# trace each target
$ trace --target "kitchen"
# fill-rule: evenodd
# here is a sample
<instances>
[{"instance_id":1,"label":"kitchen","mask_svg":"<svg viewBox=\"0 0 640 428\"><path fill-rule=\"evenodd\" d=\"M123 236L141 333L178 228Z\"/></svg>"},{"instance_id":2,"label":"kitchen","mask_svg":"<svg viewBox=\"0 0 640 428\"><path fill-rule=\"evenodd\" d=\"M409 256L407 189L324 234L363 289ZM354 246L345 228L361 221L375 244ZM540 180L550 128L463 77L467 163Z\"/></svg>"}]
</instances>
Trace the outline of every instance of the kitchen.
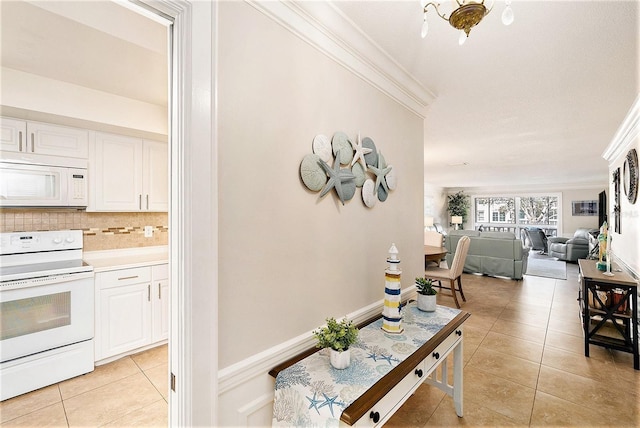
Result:
<instances>
[{"instance_id":1,"label":"kitchen","mask_svg":"<svg viewBox=\"0 0 640 428\"><path fill-rule=\"evenodd\" d=\"M167 343L169 306L168 245L169 241L168 214L169 203L167 85L167 27L110 2L93 3L89 8L82 4L54 2L45 5L26 2L10 2L2 4L2 90L1 107L3 172L7 165L86 166L86 175L73 172L72 177L83 182L86 201L62 209L60 202L36 202L38 193L30 195L31 202L3 202L0 214L0 231L3 235L21 232L23 248L27 237L46 236L32 232L71 230L82 236L62 235L63 240L81 241L80 249L71 244L72 259L80 257L92 267L95 277L94 288L92 364L100 365L143 350ZM111 19L124 23L123 28L137 28L136 35L108 34L99 23ZM5 385L2 370L2 400L24 393L29 386L11 392ZM4 238L2 268L24 262L4 259ZM36 380L40 386L61 380ZM132 70L146 70L137 80ZM55 184L55 170L46 179ZM35 239L56 242L60 237ZM51 252L38 246L34 251ZM12 368L18 358L11 356ZM60 188L68 187L59 180Z\"/></svg>"}]
</instances>

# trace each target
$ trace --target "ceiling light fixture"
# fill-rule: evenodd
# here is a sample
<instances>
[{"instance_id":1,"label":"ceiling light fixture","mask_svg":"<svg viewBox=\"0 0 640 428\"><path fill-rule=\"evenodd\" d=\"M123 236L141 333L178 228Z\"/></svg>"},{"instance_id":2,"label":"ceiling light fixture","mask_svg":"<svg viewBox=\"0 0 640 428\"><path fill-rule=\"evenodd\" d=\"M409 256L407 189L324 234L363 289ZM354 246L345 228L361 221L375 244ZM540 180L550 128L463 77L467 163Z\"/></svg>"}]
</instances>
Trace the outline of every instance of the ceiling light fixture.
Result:
<instances>
[{"instance_id":1,"label":"ceiling light fixture","mask_svg":"<svg viewBox=\"0 0 640 428\"><path fill-rule=\"evenodd\" d=\"M433 6L438 16L447 21L455 28L461 31L459 43L463 44L473 27L476 26L493 8L494 2L493 0L490 7L485 6L485 0L476 1L470 0L453 0L454 6L458 5L447 18L446 13L441 13L439 9L441 3L431 2L426 3L426 0L421 0L421 4L423 8L424 19L421 31L422 38L425 38L428 32L427 14L429 6ZM502 21L504 25L509 25L513 22L514 18L513 10L511 8L511 0L505 0L506 7L502 15Z\"/></svg>"}]
</instances>

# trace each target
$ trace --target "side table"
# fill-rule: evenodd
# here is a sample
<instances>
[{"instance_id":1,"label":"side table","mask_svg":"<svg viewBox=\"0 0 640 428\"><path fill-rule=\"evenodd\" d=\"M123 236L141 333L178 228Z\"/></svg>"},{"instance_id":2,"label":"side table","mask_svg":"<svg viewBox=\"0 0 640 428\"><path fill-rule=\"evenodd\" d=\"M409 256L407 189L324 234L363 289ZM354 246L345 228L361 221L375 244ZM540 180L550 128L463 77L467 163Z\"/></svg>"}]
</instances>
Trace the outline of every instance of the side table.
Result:
<instances>
[{"instance_id":1,"label":"side table","mask_svg":"<svg viewBox=\"0 0 640 428\"><path fill-rule=\"evenodd\" d=\"M597 269L595 260L578 259L581 276L581 290L579 298L583 322L585 345L585 356L589 357L589 345L592 344L634 354L634 370L640 370L640 362L638 340L638 314L637 283L635 279L623 272L614 272L613 276L608 276ZM606 334L605 326L611 327L608 329L614 334Z\"/></svg>"}]
</instances>

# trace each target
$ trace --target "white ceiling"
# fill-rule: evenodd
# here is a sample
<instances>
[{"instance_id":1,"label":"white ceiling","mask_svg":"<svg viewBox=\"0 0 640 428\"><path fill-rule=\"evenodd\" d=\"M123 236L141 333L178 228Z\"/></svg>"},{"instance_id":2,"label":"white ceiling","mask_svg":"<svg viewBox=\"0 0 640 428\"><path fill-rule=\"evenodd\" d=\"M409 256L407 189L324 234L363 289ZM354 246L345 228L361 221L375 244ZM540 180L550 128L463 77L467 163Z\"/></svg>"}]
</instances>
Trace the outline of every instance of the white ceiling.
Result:
<instances>
[{"instance_id":1,"label":"white ceiling","mask_svg":"<svg viewBox=\"0 0 640 428\"><path fill-rule=\"evenodd\" d=\"M601 157L640 90L639 1L512 1L515 22L507 28L499 21L505 2L496 0L495 9L472 32L464 46L458 46L458 32L433 13L429 13L430 31L426 39L420 37L422 14L418 0L396 1L336 1L336 6L376 43L436 96L425 122L425 182L442 187L465 187L551 185L573 187L593 185L604 186L608 179L607 163ZM113 2L13 1L1 0L1 65L160 105L166 104L166 28Z\"/></svg>"},{"instance_id":2,"label":"white ceiling","mask_svg":"<svg viewBox=\"0 0 640 428\"><path fill-rule=\"evenodd\" d=\"M2 66L157 105L166 106L168 97L167 86L167 28L111 1L40 1L2 0L0 4L0 49Z\"/></svg>"},{"instance_id":3,"label":"white ceiling","mask_svg":"<svg viewBox=\"0 0 640 428\"><path fill-rule=\"evenodd\" d=\"M432 12L428 13L429 33L425 39L420 38L422 15L419 1L337 2L337 6L375 42L436 96L425 121L425 181L442 187L516 186L555 184L573 187L607 182L608 167L601 154L612 139L639 91L639 3L635 1L512 1L515 22L507 28L499 20L505 6L504 1L496 1L494 9L472 32L464 45L458 46L459 32Z\"/></svg>"}]
</instances>

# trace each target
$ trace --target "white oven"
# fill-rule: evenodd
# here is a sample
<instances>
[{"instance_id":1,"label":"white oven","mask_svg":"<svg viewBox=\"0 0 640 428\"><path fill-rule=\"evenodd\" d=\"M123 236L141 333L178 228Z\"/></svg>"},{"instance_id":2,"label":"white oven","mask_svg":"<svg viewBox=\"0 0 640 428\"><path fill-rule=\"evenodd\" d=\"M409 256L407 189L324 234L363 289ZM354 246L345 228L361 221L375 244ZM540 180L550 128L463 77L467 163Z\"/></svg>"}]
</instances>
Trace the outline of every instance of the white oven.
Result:
<instances>
[{"instance_id":1,"label":"white oven","mask_svg":"<svg viewBox=\"0 0 640 428\"><path fill-rule=\"evenodd\" d=\"M0 401L94 370L94 355L93 343L94 329L94 277L93 268L82 261L82 230L70 231L10 233L0 233Z\"/></svg>"}]
</instances>

